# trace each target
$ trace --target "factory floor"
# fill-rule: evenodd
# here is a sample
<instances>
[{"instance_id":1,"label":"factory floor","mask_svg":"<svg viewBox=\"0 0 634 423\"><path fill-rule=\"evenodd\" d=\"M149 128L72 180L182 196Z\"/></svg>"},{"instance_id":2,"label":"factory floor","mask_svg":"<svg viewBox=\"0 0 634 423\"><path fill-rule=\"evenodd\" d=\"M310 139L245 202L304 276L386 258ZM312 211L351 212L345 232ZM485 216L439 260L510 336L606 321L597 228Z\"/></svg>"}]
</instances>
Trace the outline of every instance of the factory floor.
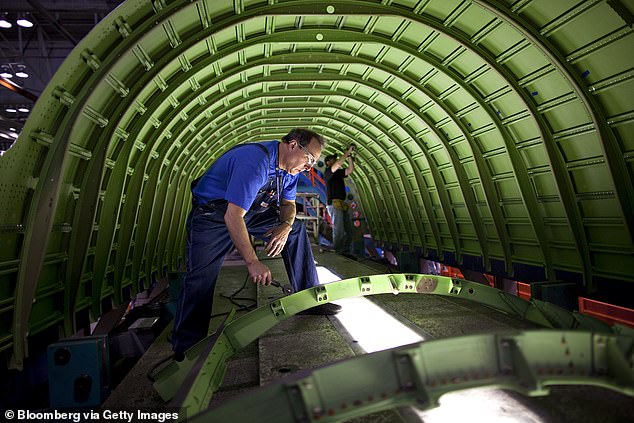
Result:
<instances>
[{"instance_id":1,"label":"factory floor","mask_svg":"<svg viewBox=\"0 0 634 423\"><path fill-rule=\"evenodd\" d=\"M634 421L634 402L631 398L603 388L578 386L553 387L548 397L527 397L514 392L489 389L467 391L459 396L447 395L441 399L441 407L420 413L407 406L350 420L357 423L376 422L451 422L461 418L471 421L552 422L620 422ZM299 370L313 368L365 353L364 349L336 316L295 316L282 322L229 360L223 384L213 397L210 408ZM402 295L382 294L366 298L425 340L513 329L537 329L536 324L514 318L486 307L459 299L426 295ZM166 410L170 405L163 402L153 387L148 375L157 364L171 354L171 346L168 340L172 328L170 324L161 334L103 404L103 409L146 409L155 411ZM257 287L249 282L244 284L248 274L245 266L238 262L228 262L223 268L216 288L213 314L227 313L234 305L222 295L228 296L245 286L236 297L247 298L236 301L241 304L262 306L282 295L281 289L273 287ZM365 275L390 273L385 266L369 261L356 261L331 252L320 252L315 247L314 252L318 266L323 266L343 279ZM288 284L282 259L265 259L276 280ZM225 316L213 317L210 326L212 330L222 322ZM368 323L371 335L375 323ZM247 311L238 311L238 317ZM346 307L345 300L339 304Z\"/></svg>"}]
</instances>

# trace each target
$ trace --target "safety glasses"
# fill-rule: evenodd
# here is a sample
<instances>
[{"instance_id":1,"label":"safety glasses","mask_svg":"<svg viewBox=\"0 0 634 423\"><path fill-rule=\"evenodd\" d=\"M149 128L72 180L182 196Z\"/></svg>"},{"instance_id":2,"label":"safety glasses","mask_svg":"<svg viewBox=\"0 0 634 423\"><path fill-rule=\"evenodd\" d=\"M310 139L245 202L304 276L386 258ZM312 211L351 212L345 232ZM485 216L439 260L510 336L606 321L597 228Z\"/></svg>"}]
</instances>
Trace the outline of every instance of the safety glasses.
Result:
<instances>
[{"instance_id":1,"label":"safety glasses","mask_svg":"<svg viewBox=\"0 0 634 423\"><path fill-rule=\"evenodd\" d=\"M313 167L316 162L317 159L314 156L309 150L301 145L302 144L297 143L297 144L303 151L306 157L308 166Z\"/></svg>"}]
</instances>

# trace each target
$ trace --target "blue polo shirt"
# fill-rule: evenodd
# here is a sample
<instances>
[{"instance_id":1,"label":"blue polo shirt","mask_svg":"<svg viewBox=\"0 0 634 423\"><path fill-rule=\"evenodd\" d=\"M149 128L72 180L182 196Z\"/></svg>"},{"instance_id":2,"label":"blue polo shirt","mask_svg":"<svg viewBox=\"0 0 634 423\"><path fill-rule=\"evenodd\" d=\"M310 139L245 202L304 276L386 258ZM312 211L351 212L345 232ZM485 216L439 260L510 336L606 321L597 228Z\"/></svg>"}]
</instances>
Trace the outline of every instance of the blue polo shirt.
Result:
<instances>
[{"instance_id":1,"label":"blue polo shirt","mask_svg":"<svg viewBox=\"0 0 634 423\"><path fill-rule=\"evenodd\" d=\"M259 143L269 151L269 157L259 146L252 144L245 144L229 150L216 160L205 173L192 192L198 202L203 203L219 199L224 199L248 211L255 199L259 189L265 185L270 179L276 177L276 164L278 160L278 140ZM278 173L280 177L280 185L281 193L280 198L294 201L296 197L296 191L299 174L294 176L280 169Z\"/></svg>"}]
</instances>

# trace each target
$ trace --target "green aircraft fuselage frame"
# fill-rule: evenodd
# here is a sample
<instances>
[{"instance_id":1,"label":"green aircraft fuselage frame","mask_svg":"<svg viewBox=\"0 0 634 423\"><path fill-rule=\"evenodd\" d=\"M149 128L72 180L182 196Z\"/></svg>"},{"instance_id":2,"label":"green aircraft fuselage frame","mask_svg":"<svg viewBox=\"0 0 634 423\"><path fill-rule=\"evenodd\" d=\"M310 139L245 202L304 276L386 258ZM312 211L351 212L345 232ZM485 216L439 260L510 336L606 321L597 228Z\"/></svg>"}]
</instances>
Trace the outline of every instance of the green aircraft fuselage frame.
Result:
<instances>
[{"instance_id":1,"label":"green aircraft fuselage frame","mask_svg":"<svg viewBox=\"0 0 634 423\"><path fill-rule=\"evenodd\" d=\"M205 410L187 420L192 423L229 421L236 422L281 423L308 422L339 422L400 406L414 405L419 411L436 407L441 396L450 392L487 386L511 390L530 396L548 395L550 385L584 384L605 387L634 397L634 374L627 357L631 357L634 340L633 336L599 334L590 332L553 330L532 330L482 334L426 341L359 356L315 369L305 370L226 402L213 410Z\"/></svg>"},{"instance_id":2,"label":"green aircraft fuselage frame","mask_svg":"<svg viewBox=\"0 0 634 423\"><path fill-rule=\"evenodd\" d=\"M304 310L317 305L342 299L370 295L391 293L395 294L404 293L433 294L465 299L489 306L497 310L553 329L582 330L608 335L623 332L623 336L629 336L630 354L633 334L630 329L620 326L611 327L601 321L578 313L570 312L558 306L534 299L527 301L489 286L461 279L433 275L413 274L385 274L358 277L318 286L284 297L258 308L235 320L227 319L220 333L216 333L194 345L186 354L185 361L170 363L156 375L154 387L163 399L167 401L173 398L181 388L188 390L187 394L178 393L179 398L185 398L181 403L172 405L181 406L190 416L206 410L214 392L220 387L226 368L226 360L280 322ZM188 376L192 367L200 359L201 351L209 351L201 371L193 378ZM597 384L632 394L633 376L626 389L605 380ZM523 369L522 378L530 377L535 387L537 382L531 370ZM574 372L574 376L584 376L568 383L586 383L589 373L581 375ZM625 361L618 365L621 370L630 368ZM541 389L528 390L533 394L544 393ZM186 378L193 381L187 386L182 386ZM457 365L452 362L446 365L453 368ZM495 353L489 360L496 360ZM215 343L210 349L208 342ZM521 355L512 360L521 360ZM482 335L483 339L490 335ZM398 400L393 406L399 405Z\"/></svg>"}]
</instances>

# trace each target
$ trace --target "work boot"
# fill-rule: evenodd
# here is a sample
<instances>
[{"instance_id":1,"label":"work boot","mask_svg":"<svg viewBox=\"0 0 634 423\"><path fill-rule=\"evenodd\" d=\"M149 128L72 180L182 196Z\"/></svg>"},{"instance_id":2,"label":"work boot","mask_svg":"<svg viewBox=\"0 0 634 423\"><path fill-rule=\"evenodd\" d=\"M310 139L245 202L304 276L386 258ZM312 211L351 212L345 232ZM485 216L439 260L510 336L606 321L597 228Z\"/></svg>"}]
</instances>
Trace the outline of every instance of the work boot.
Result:
<instances>
[{"instance_id":1,"label":"work boot","mask_svg":"<svg viewBox=\"0 0 634 423\"><path fill-rule=\"evenodd\" d=\"M342 307L338 305L330 303L325 303L320 305L313 307L297 313L299 315L335 315L341 311Z\"/></svg>"}]
</instances>

